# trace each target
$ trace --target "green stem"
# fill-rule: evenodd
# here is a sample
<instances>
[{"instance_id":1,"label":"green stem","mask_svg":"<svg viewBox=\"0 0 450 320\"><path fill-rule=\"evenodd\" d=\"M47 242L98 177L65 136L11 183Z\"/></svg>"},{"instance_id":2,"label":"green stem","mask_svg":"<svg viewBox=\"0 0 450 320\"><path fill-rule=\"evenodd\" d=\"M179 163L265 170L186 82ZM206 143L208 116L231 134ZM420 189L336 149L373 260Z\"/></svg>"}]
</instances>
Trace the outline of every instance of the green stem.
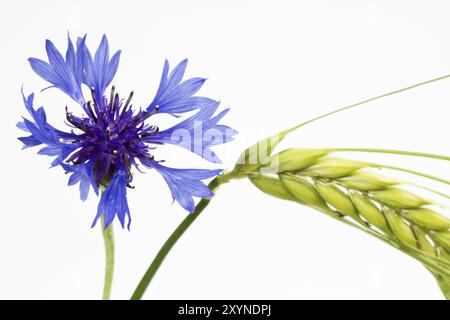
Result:
<instances>
[{"instance_id":1,"label":"green stem","mask_svg":"<svg viewBox=\"0 0 450 320\"><path fill-rule=\"evenodd\" d=\"M101 225L104 242L105 248L105 272L103 294L103 300L108 300L110 299L114 268L114 243L113 228L111 224L107 229L104 228L105 224L104 217L102 214L101 219Z\"/></svg>"},{"instance_id":2,"label":"green stem","mask_svg":"<svg viewBox=\"0 0 450 320\"><path fill-rule=\"evenodd\" d=\"M393 91L374 97L346 106L325 114L319 116L302 123L291 128L285 131L285 134L295 130L308 124L327 117L346 110L352 109L365 104L393 95L413 89L422 86L445 79L450 77L450 73L446 75L442 76L429 80L411 85L397 90Z\"/></svg>"},{"instance_id":3,"label":"green stem","mask_svg":"<svg viewBox=\"0 0 450 320\"><path fill-rule=\"evenodd\" d=\"M375 153L392 154L412 156L430 158L441 160L450 161L450 157L448 156L432 154L426 153L409 151L397 150L384 149L368 148L331 148L329 149L325 149L326 151L333 152L362 152Z\"/></svg>"},{"instance_id":4,"label":"green stem","mask_svg":"<svg viewBox=\"0 0 450 320\"><path fill-rule=\"evenodd\" d=\"M432 272L436 279L442 292L447 300L450 300L450 279L438 273L432 271Z\"/></svg>"},{"instance_id":5,"label":"green stem","mask_svg":"<svg viewBox=\"0 0 450 320\"><path fill-rule=\"evenodd\" d=\"M198 218L201 213L207 206L211 200L211 198L203 198L197 205L194 212L186 216L186 217L166 241L157 254L140 281L133 294L130 300L140 300L145 292L148 286L156 273L166 257L178 240L195 220ZM225 175L213 179L208 186L214 192L221 184L228 182L231 177Z\"/></svg>"}]
</instances>

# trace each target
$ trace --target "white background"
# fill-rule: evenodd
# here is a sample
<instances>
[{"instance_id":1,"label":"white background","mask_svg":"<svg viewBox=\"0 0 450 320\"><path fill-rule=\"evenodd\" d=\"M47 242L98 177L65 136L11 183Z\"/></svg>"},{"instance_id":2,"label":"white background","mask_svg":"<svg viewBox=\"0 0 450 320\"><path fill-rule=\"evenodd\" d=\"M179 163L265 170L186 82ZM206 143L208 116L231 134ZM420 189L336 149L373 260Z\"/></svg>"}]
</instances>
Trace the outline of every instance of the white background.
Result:
<instances>
[{"instance_id":1,"label":"white background","mask_svg":"<svg viewBox=\"0 0 450 320\"><path fill-rule=\"evenodd\" d=\"M45 59L44 40L49 38L65 51L67 30L74 37L87 33L90 49L96 48L102 34L107 32L112 50L123 49L120 67L114 82L123 94L135 89L135 105L145 106L152 99L158 84L163 62L166 56L173 64L186 57L190 58L187 75L210 77L200 94L218 99L233 109L224 121L241 132L235 142L217 150L224 160L223 167L230 168L242 150L259 139L320 114L357 101L450 72L450 6L448 1L76 1L7 1L2 2L0 17L1 42L0 95L0 169L0 298L25 298L96 299L101 296L104 256L100 228L89 229L99 200L92 196L82 204L75 188L66 186L67 178L60 169L49 169L50 158L36 155L34 150L20 151L19 132L15 125L25 113L20 94L22 83L26 92L36 91L36 104L44 105L52 124L63 129L64 107L66 103L75 113L77 106L56 89L38 93L46 84L32 72L26 60L30 56ZM171 252L145 295L147 299L247 298L288 299L340 298L347 299L442 299L441 294L431 275L419 263L379 241L308 208L269 197L259 192L247 181L237 181L223 187L207 209ZM281 147L381 147L449 154L450 80L445 80L316 123L303 129L285 141ZM128 192L133 221L131 231L122 230L115 224L117 258L113 297L127 299L160 246L186 214L176 203L172 205L168 188L155 172L135 176L136 189ZM437 161L382 156L368 159L405 165L449 178L449 166ZM166 159L169 165L181 167L213 167L186 152L170 149L157 151L157 157Z\"/></svg>"}]
</instances>

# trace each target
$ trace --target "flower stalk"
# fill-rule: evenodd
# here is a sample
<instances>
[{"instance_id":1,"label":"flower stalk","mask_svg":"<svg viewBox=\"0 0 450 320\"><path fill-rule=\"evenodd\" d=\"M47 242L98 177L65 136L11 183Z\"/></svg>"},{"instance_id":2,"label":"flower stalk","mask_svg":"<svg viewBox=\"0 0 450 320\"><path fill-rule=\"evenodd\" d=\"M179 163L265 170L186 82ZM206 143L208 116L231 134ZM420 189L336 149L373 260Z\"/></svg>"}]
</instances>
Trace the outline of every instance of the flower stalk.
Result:
<instances>
[{"instance_id":1,"label":"flower stalk","mask_svg":"<svg viewBox=\"0 0 450 320\"><path fill-rule=\"evenodd\" d=\"M105 229L105 220L103 214L101 217L101 223L102 233L104 241L105 251L105 270L104 285L102 299L105 300L109 300L111 296L111 292L113 279L114 269L114 241L113 228L111 224Z\"/></svg>"},{"instance_id":2,"label":"flower stalk","mask_svg":"<svg viewBox=\"0 0 450 320\"><path fill-rule=\"evenodd\" d=\"M140 300L145 292L148 286L153 278L166 257L170 251L185 232L190 226L199 216L208 205L212 198L203 198L196 206L194 212L186 216L186 217L165 242L155 257L137 286L130 300ZM215 178L209 183L208 188L214 192L218 189L220 185L228 182L232 178L231 175L225 174Z\"/></svg>"}]
</instances>

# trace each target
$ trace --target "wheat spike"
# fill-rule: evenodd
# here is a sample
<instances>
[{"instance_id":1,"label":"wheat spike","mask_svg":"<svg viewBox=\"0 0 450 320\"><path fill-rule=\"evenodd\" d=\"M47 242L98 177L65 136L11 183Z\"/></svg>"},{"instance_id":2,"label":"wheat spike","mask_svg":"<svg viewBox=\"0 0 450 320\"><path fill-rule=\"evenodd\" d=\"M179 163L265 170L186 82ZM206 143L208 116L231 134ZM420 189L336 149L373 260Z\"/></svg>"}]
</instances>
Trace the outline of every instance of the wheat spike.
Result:
<instances>
[{"instance_id":1,"label":"wheat spike","mask_svg":"<svg viewBox=\"0 0 450 320\"><path fill-rule=\"evenodd\" d=\"M401 187L407 183L388 178L368 171L374 165L361 162L332 157L323 149L289 149L273 156L271 163L247 174L252 183L263 192L285 200L295 201L319 210L335 218L359 228L387 242L422 262L435 276L446 298L450 300L450 219L428 207L434 203Z\"/></svg>"}]
</instances>

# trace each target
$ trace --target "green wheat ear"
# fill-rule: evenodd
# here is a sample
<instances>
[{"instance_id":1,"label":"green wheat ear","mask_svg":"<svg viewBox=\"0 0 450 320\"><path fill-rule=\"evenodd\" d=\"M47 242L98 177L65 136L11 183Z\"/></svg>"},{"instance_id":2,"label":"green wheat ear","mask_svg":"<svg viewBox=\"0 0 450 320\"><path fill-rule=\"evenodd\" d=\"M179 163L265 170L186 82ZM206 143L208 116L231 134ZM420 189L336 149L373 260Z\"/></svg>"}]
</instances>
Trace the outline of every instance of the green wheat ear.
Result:
<instances>
[{"instance_id":1,"label":"green wheat ear","mask_svg":"<svg viewBox=\"0 0 450 320\"><path fill-rule=\"evenodd\" d=\"M297 202L321 211L334 218L363 230L379 238L419 260L435 275L446 297L450 299L450 220L442 214L432 209L434 203L421 196L403 189L408 183L383 176L367 171L375 165L361 162L337 158L324 155L310 162L311 154L319 154L321 150L311 150L299 149L295 152L291 151L287 152L297 158L291 158L290 164L300 164L299 166L291 165L287 171L285 165L280 165L280 171L267 173L262 166L256 171L248 175L251 182L260 190L272 196L285 200ZM278 156L283 157L283 161L290 161L286 156L286 152L281 152Z\"/></svg>"},{"instance_id":2,"label":"green wheat ear","mask_svg":"<svg viewBox=\"0 0 450 320\"><path fill-rule=\"evenodd\" d=\"M348 151L386 153L408 156L417 156L450 161L450 157L424 153L393 150L345 148L321 149L308 149L292 148L273 154L274 149L291 132L312 122L342 111L357 107L375 100L449 77L447 75L351 105L318 117L262 140L243 152L235 168L228 174L232 179L246 177L262 192L281 199L294 202L314 208L340 221L364 231L391 245L418 260L434 275L445 297L450 300L450 220L437 209L442 207L420 195L409 191L405 187L411 186L431 192L446 200L450 199L450 194L419 185L382 175L378 172L387 169L400 171L450 185L450 181L442 178L404 168L333 157L333 153ZM380 169L373 173L373 168Z\"/></svg>"}]
</instances>

